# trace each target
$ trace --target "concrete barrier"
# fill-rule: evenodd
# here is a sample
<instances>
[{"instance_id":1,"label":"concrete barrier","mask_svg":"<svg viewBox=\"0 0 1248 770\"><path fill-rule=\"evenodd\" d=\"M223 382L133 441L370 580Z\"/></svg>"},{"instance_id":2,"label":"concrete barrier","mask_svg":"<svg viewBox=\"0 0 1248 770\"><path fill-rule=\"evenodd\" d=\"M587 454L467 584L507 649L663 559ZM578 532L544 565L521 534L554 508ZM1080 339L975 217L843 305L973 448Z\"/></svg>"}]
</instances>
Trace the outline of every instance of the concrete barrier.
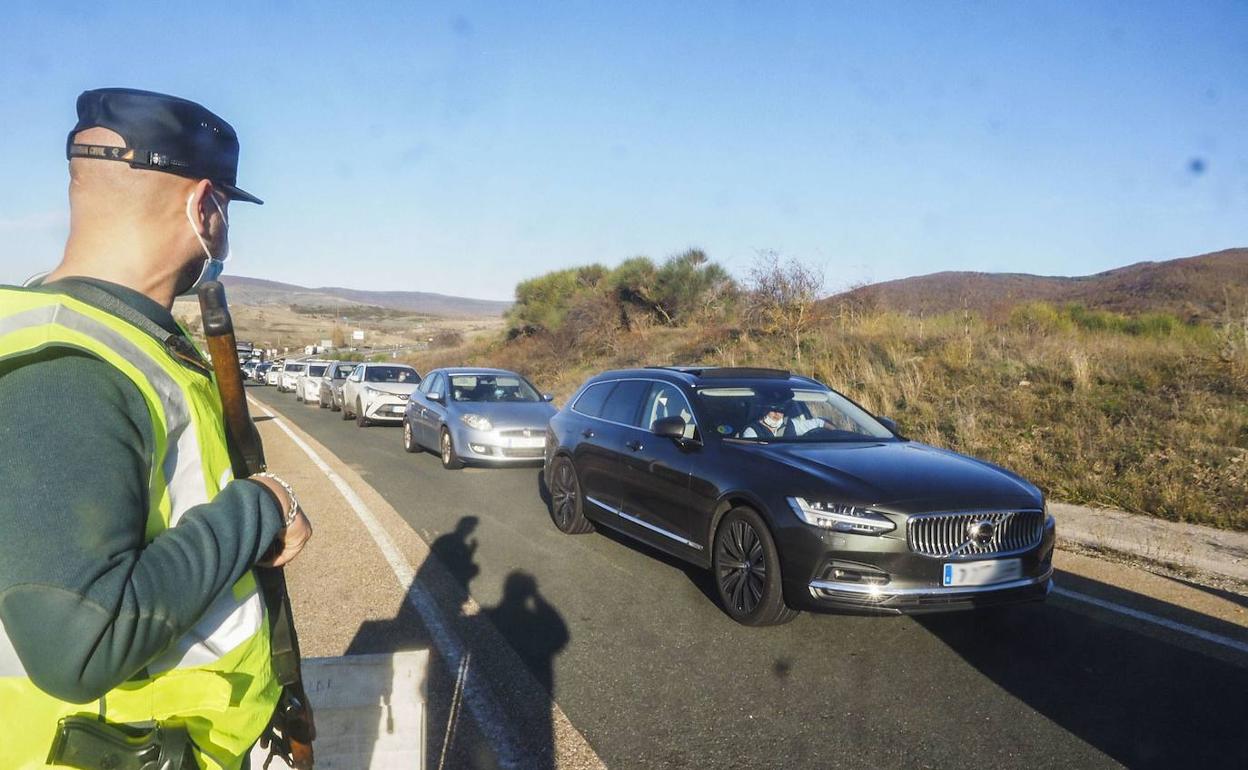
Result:
<instances>
[{"instance_id":1,"label":"concrete barrier","mask_svg":"<svg viewBox=\"0 0 1248 770\"><path fill-rule=\"evenodd\" d=\"M317 770L417 770L425 767L426 733L426 702L429 656L428 650L392 653L305 659L303 665L305 685L313 707L318 734L314 749ZM251 757L252 770L262 769L266 753L257 746ZM270 768L286 768L279 759Z\"/></svg>"}]
</instances>

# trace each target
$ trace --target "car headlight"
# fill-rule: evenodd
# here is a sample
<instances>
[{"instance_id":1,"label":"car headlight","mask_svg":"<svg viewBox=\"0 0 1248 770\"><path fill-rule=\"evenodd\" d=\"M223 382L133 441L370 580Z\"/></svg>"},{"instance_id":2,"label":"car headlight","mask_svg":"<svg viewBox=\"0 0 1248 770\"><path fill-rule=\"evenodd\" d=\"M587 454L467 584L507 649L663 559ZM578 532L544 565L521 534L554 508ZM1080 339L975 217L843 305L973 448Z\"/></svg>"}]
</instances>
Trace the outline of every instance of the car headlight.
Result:
<instances>
[{"instance_id":1,"label":"car headlight","mask_svg":"<svg viewBox=\"0 0 1248 770\"><path fill-rule=\"evenodd\" d=\"M472 413L461 415L461 421L471 428L481 431L488 431L492 429L492 423L484 416Z\"/></svg>"},{"instance_id":2,"label":"car headlight","mask_svg":"<svg viewBox=\"0 0 1248 770\"><path fill-rule=\"evenodd\" d=\"M860 534L877 535L894 530L896 525L892 521L880 514L865 508L835 503L809 500L805 498L791 497L788 501L793 510L800 518L810 525L836 531Z\"/></svg>"},{"instance_id":3,"label":"car headlight","mask_svg":"<svg viewBox=\"0 0 1248 770\"><path fill-rule=\"evenodd\" d=\"M411 394L402 393L398 393L400 394L395 394L399 400L405 402L409 400Z\"/></svg>"},{"instance_id":4,"label":"car headlight","mask_svg":"<svg viewBox=\"0 0 1248 770\"><path fill-rule=\"evenodd\" d=\"M378 390L367 386L362 389L366 395L372 397L376 397L382 393Z\"/></svg>"}]
</instances>

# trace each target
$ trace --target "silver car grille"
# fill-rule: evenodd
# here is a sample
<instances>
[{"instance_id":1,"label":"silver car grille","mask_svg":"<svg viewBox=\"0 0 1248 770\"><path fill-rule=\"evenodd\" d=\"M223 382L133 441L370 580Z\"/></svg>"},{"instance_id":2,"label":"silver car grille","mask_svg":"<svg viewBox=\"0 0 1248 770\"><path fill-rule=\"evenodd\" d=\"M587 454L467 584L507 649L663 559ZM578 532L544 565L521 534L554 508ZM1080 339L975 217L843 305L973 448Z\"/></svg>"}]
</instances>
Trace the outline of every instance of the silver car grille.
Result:
<instances>
[{"instance_id":1,"label":"silver car grille","mask_svg":"<svg viewBox=\"0 0 1248 770\"><path fill-rule=\"evenodd\" d=\"M545 436L545 429L533 428L531 429L503 429L498 432L501 437L508 438L539 438Z\"/></svg>"},{"instance_id":2,"label":"silver car grille","mask_svg":"<svg viewBox=\"0 0 1248 770\"><path fill-rule=\"evenodd\" d=\"M910 517L907 527L907 540L910 550L916 553L937 558L994 556L1028 550L1040 542L1044 529L1044 512L1036 510L1002 512L965 512L922 514Z\"/></svg>"}]
</instances>

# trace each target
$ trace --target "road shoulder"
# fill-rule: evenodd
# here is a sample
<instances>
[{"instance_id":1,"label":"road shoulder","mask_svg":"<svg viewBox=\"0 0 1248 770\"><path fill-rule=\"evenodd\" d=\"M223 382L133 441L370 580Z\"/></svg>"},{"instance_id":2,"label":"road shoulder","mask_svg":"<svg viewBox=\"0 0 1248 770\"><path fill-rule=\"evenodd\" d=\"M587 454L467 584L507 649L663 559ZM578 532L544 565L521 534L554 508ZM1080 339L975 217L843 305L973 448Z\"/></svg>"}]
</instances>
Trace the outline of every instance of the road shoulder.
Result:
<instances>
[{"instance_id":1,"label":"road shoulder","mask_svg":"<svg viewBox=\"0 0 1248 770\"><path fill-rule=\"evenodd\" d=\"M430 648L434 654L429 693L429 767L539 766L578 769L604 766L590 746L487 621L479 616L479 608L431 553L429 546L357 472L309 435L268 406L253 402L258 426L267 450L270 468L295 486L314 523L316 533L305 552L287 571L305 657ZM509 725L481 724L462 703L466 670L485 683ZM525 720L528 714L551 725L552 746L526 744ZM395 553L385 554L357 510L360 505L381 529ZM397 557L414 578L405 587L393 560ZM346 485L357 499L348 501L330 474ZM316 466L300 443L322 460L331 474ZM452 654L444 648L447 638L464 648Z\"/></svg>"}]
</instances>

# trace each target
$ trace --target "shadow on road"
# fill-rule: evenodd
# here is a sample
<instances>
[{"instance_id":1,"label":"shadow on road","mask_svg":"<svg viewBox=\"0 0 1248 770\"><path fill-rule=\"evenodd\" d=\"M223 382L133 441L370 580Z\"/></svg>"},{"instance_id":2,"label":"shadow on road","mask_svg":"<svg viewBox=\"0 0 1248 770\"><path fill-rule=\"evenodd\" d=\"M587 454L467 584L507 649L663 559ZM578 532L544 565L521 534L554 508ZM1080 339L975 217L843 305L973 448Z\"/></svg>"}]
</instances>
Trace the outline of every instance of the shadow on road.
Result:
<instances>
[{"instance_id":1,"label":"shadow on road","mask_svg":"<svg viewBox=\"0 0 1248 770\"><path fill-rule=\"evenodd\" d=\"M554 659L569 642L569 630L560 613L542 596L534 576L516 569L506 576L500 601L471 615L464 611L471 581L481 572L475 558L478 544L474 534L479 522L476 516L463 516L453 530L436 538L431 546L432 555L421 566L398 613L391 620L363 622L347 650L347 655L430 648L432 656L426 695L426 766L430 768L492 768L500 765L489 736L501 736L516 749L520 766L541 770L554 767L555 748L551 715L555 690ZM418 590L433 601L453 632L463 643L466 653L460 667L451 666L434 645L412 598ZM498 703L509 724L477 726L466 699L465 682L469 675L486 686Z\"/></svg>"},{"instance_id":2,"label":"shadow on road","mask_svg":"<svg viewBox=\"0 0 1248 770\"><path fill-rule=\"evenodd\" d=\"M1248 705L1248 668L1195 651L1106 618L1103 611L1086 610L1079 603L1053 596L1047 603L980 612L916 617L920 624L998 686L1080 739L1128 767L1248 767L1248 743L1243 736ZM1057 581L1064 588L1188 623L1195 618L1188 610L1079 576L1059 574ZM1219 633L1243 635L1243 629L1200 615L1202 627Z\"/></svg>"}]
</instances>

